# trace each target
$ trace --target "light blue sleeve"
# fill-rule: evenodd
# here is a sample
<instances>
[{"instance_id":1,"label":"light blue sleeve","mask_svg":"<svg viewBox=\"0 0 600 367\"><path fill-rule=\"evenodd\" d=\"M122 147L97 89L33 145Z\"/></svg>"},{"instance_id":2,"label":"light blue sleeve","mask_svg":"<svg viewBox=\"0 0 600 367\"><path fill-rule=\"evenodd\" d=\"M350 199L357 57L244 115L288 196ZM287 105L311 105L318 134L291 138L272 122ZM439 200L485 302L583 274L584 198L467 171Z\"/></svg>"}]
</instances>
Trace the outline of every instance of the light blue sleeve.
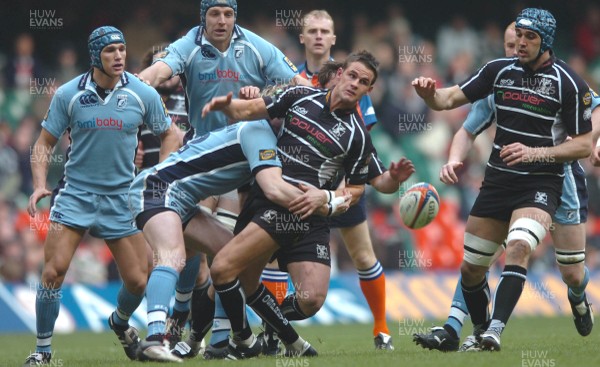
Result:
<instances>
[{"instance_id":1,"label":"light blue sleeve","mask_svg":"<svg viewBox=\"0 0 600 367\"><path fill-rule=\"evenodd\" d=\"M42 123L42 127L48 131L53 136L58 139L62 136L65 131L69 126L68 105L69 101L66 98L67 93L65 93L64 87L60 87L56 92L52 99L50 106Z\"/></svg>"},{"instance_id":2,"label":"light blue sleeve","mask_svg":"<svg viewBox=\"0 0 600 367\"><path fill-rule=\"evenodd\" d=\"M153 88L146 88L144 101L146 112L144 116L144 123L153 134L157 136L168 130L171 125L171 119L168 113L165 105L157 91Z\"/></svg>"},{"instance_id":3,"label":"light blue sleeve","mask_svg":"<svg viewBox=\"0 0 600 367\"><path fill-rule=\"evenodd\" d=\"M253 121L245 123L240 129L240 143L243 152L249 163L250 168L254 175L256 169L263 166L268 166L281 167L281 163L277 157L277 140L269 124L265 119L258 121Z\"/></svg>"},{"instance_id":4,"label":"light blue sleeve","mask_svg":"<svg viewBox=\"0 0 600 367\"><path fill-rule=\"evenodd\" d=\"M471 134L476 136L489 127L495 119L493 95L489 95L488 97L477 101L473 104L471 109L462 127Z\"/></svg>"},{"instance_id":5,"label":"light blue sleeve","mask_svg":"<svg viewBox=\"0 0 600 367\"><path fill-rule=\"evenodd\" d=\"M364 123L369 128L377 122L377 117L373 106L372 101L369 95L365 95L360 99L359 104Z\"/></svg>"},{"instance_id":6,"label":"light blue sleeve","mask_svg":"<svg viewBox=\"0 0 600 367\"><path fill-rule=\"evenodd\" d=\"M599 106L600 106L600 97L594 90L590 89L592 96L592 103L591 107L592 111Z\"/></svg>"},{"instance_id":7,"label":"light blue sleeve","mask_svg":"<svg viewBox=\"0 0 600 367\"><path fill-rule=\"evenodd\" d=\"M172 71L172 75L178 75L184 73L185 67L185 63L196 46L195 41L195 37L198 31L198 27L193 28L183 37L169 45L166 50L167 54L162 58L155 61L162 61L170 67Z\"/></svg>"},{"instance_id":8,"label":"light blue sleeve","mask_svg":"<svg viewBox=\"0 0 600 367\"><path fill-rule=\"evenodd\" d=\"M281 84L282 83L286 83L298 73L296 66L276 47L260 37L252 33L248 32L248 38L259 53L263 60L263 70L265 75L268 80Z\"/></svg>"}]
</instances>

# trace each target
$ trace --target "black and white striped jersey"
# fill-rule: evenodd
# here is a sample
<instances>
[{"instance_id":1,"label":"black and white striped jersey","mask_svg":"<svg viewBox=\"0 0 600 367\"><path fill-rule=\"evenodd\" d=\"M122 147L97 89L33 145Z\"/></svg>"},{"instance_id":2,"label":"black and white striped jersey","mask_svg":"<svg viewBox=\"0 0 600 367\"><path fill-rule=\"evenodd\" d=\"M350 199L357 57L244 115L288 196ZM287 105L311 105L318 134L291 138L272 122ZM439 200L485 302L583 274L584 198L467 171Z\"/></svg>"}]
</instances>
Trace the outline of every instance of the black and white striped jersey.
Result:
<instances>
[{"instance_id":1,"label":"black and white striped jersey","mask_svg":"<svg viewBox=\"0 0 600 367\"><path fill-rule=\"evenodd\" d=\"M263 97L270 117L284 119L278 138L278 152L282 165L284 179L294 184L303 183L325 189L335 189L344 175L349 184L359 185L367 182L369 167L373 146L370 137L356 108L346 111L330 111L329 107L330 91L308 87L299 86L292 87L273 97Z\"/></svg>"},{"instance_id":2,"label":"black and white striped jersey","mask_svg":"<svg viewBox=\"0 0 600 367\"><path fill-rule=\"evenodd\" d=\"M550 157L544 161L525 162L509 168L498 155L504 145L518 142L530 147L549 147L563 143L568 136L574 136L591 132L591 98L588 85L564 62L552 56L542 67L535 71L521 64L517 58L506 58L490 61L471 77L459 85L467 98L472 102L493 94L498 127L496 133L493 149L488 162L489 167L508 173L522 175L542 175L563 176L563 164L556 162Z\"/></svg>"}]
</instances>

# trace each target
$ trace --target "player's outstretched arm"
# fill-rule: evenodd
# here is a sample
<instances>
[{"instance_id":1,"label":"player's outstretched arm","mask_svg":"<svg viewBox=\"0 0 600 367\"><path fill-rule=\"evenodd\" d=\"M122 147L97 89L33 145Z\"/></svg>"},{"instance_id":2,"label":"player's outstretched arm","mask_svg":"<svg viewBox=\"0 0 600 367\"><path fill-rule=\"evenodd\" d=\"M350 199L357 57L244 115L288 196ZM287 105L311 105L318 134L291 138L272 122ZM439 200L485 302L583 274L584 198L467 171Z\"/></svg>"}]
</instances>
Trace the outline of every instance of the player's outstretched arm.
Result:
<instances>
[{"instance_id":1,"label":"player's outstretched arm","mask_svg":"<svg viewBox=\"0 0 600 367\"><path fill-rule=\"evenodd\" d=\"M208 113L216 111L222 111L232 122L243 121L249 121L269 118L265 103L262 98L257 98L249 100L232 99L233 93L229 92L226 96L213 97L211 101L204 106L202 112L202 117L206 117Z\"/></svg>"},{"instance_id":2,"label":"player's outstretched arm","mask_svg":"<svg viewBox=\"0 0 600 367\"><path fill-rule=\"evenodd\" d=\"M578 135L558 145L551 147L529 147L519 143L512 143L501 148L500 157L509 166L513 166L517 164L524 163L546 162L551 163L562 163L577 160L588 157L592 151L592 131Z\"/></svg>"},{"instance_id":3,"label":"player's outstretched arm","mask_svg":"<svg viewBox=\"0 0 600 367\"><path fill-rule=\"evenodd\" d=\"M436 81L431 78L423 77L419 77L414 79L411 83L419 97L421 97L430 108L437 111L453 109L470 102L458 85L446 88L438 89L436 87Z\"/></svg>"},{"instance_id":4,"label":"player's outstretched arm","mask_svg":"<svg viewBox=\"0 0 600 367\"><path fill-rule=\"evenodd\" d=\"M464 159L466 158L473 145L473 143L476 137L468 132L464 127L461 127L455 134L453 138L447 163L441 168L439 177L442 182L449 185L458 183L458 178L455 172L459 169L462 168Z\"/></svg>"},{"instance_id":5,"label":"player's outstretched arm","mask_svg":"<svg viewBox=\"0 0 600 367\"><path fill-rule=\"evenodd\" d=\"M390 165L389 170L374 178L369 182L376 190L383 193L390 194L397 192L401 183L406 181L415 171L415 167L411 161L405 158L401 158L398 162L392 162Z\"/></svg>"},{"instance_id":6,"label":"player's outstretched arm","mask_svg":"<svg viewBox=\"0 0 600 367\"><path fill-rule=\"evenodd\" d=\"M44 197L51 195L51 191L46 188L46 184L49 160L53 148L56 144L58 140L44 128L42 128L40 136L32 148L31 157L30 156L31 163L33 187L34 191L29 199L28 208L29 215L33 217L36 212L36 204Z\"/></svg>"},{"instance_id":7,"label":"player's outstretched arm","mask_svg":"<svg viewBox=\"0 0 600 367\"><path fill-rule=\"evenodd\" d=\"M143 81L147 83L151 86L155 88L163 82L169 79L172 75L172 71L170 67L165 63L161 61L158 61L153 64L147 68L141 71L137 76Z\"/></svg>"}]
</instances>

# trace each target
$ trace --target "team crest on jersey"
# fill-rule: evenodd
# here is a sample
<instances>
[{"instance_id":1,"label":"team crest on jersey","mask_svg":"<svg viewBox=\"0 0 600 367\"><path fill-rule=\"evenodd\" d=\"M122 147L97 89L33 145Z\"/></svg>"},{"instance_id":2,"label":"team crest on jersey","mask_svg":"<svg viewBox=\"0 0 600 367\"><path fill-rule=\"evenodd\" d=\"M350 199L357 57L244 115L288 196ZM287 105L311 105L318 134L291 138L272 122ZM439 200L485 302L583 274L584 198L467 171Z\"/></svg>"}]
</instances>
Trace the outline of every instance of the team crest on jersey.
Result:
<instances>
[{"instance_id":1,"label":"team crest on jersey","mask_svg":"<svg viewBox=\"0 0 600 367\"><path fill-rule=\"evenodd\" d=\"M123 94L119 94L121 95L117 95L117 110L122 110L127 106L128 96L129 95Z\"/></svg>"},{"instance_id":2,"label":"team crest on jersey","mask_svg":"<svg viewBox=\"0 0 600 367\"><path fill-rule=\"evenodd\" d=\"M539 79L533 79L531 85L527 86L528 85L524 85L538 94L547 95L552 94L552 90L553 86L552 84L552 80L551 80L547 78L543 78Z\"/></svg>"},{"instance_id":3,"label":"team crest on jersey","mask_svg":"<svg viewBox=\"0 0 600 367\"><path fill-rule=\"evenodd\" d=\"M278 211L271 209L270 210L266 210L260 218L266 222L270 224L275 218L276 220L277 212Z\"/></svg>"},{"instance_id":4,"label":"team crest on jersey","mask_svg":"<svg viewBox=\"0 0 600 367\"><path fill-rule=\"evenodd\" d=\"M592 115L592 111L591 107L588 107L584 110L583 115L584 120L591 120Z\"/></svg>"},{"instance_id":5,"label":"team crest on jersey","mask_svg":"<svg viewBox=\"0 0 600 367\"><path fill-rule=\"evenodd\" d=\"M236 59L241 57L243 55L244 47L245 46L234 46L234 55Z\"/></svg>"},{"instance_id":6,"label":"team crest on jersey","mask_svg":"<svg viewBox=\"0 0 600 367\"><path fill-rule=\"evenodd\" d=\"M547 205L547 202L548 198L547 193L543 192L536 192L534 200L534 203L542 204L543 205Z\"/></svg>"},{"instance_id":7,"label":"team crest on jersey","mask_svg":"<svg viewBox=\"0 0 600 367\"><path fill-rule=\"evenodd\" d=\"M276 155L275 150L271 149L267 149L265 150L260 150L259 153L259 157L260 161L263 161L270 160L274 159Z\"/></svg>"},{"instance_id":8,"label":"team crest on jersey","mask_svg":"<svg viewBox=\"0 0 600 367\"><path fill-rule=\"evenodd\" d=\"M204 45L201 48L201 54L204 59L216 59L216 56L208 46Z\"/></svg>"},{"instance_id":9,"label":"team crest on jersey","mask_svg":"<svg viewBox=\"0 0 600 367\"><path fill-rule=\"evenodd\" d=\"M297 69L295 65L294 65L285 55L283 59L291 69L292 71L296 73L297 71Z\"/></svg>"},{"instance_id":10,"label":"team crest on jersey","mask_svg":"<svg viewBox=\"0 0 600 367\"><path fill-rule=\"evenodd\" d=\"M329 130L330 133L338 139L340 139L346 131L346 129L340 121L339 123L335 125L332 129Z\"/></svg>"},{"instance_id":11,"label":"team crest on jersey","mask_svg":"<svg viewBox=\"0 0 600 367\"><path fill-rule=\"evenodd\" d=\"M318 244L316 246L317 257L318 259L329 260L330 258L328 249L326 245Z\"/></svg>"}]
</instances>

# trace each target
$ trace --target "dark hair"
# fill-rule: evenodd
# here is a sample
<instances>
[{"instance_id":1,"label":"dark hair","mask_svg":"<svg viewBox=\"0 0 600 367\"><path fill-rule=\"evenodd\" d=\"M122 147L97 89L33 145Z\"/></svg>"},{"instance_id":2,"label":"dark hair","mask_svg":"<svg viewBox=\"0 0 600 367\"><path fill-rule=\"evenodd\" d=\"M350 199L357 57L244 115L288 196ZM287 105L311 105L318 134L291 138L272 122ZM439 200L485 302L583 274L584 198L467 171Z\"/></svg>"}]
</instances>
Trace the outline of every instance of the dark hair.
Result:
<instances>
[{"instance_id":1,"label":"dark hair","mask_svg":"<svg viewBox=\"0 0 600 367\"><path fill-rule=\"evenodd\" d=\"M336 75L338 69L343 66L343 62L331 61L327 61L321 68L317 75L318 82L321 88L325 88L326 84Z\"/></svg>"},{"instance_id":2,"label":"dark hair","mask_svg":"<svg viewBox=\"0 0 600 367\"><path fill-rule=\"evenodd\" d=\"M371 80L371 85L373 85L377 79L378 75L377 69L379 65L379 63L373 55L369 51L363 50L358 52L350 54L346 59L342 66L342 69L346 69L351 63L355 62L359 62L368 68L374 73L374 77L372 81Z\"/></svg>"},{"instance_id":3,"label":"dark hair","mask_svg":"<svg viewBox=\"0 0 600 367\"><path fill-rule=\"evenodd\" d=\"M154 56L159 53L164 52L167 47L170 43L163 43L152 46L150 49L148 49L142 58L141 63L141 67L145 69L146 68L152 65L152 64L154 60Z\"/></svg>"}]
</instances>

